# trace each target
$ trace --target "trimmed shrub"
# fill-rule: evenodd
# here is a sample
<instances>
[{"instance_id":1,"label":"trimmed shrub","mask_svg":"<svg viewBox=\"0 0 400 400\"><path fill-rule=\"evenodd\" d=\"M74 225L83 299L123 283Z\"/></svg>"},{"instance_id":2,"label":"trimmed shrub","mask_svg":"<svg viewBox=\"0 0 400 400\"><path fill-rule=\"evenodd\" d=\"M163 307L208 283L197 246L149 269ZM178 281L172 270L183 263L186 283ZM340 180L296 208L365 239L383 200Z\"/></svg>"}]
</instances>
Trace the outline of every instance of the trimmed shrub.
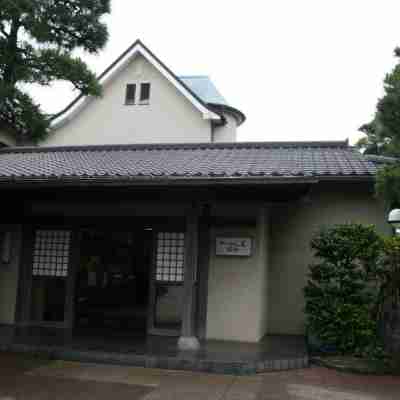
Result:
<instances>
[{"instance_id":1,"label":"trimmed shrub","mask_svg":"<svg viewBox=\"0 0 400 400\"><path fill-rule=\"evenodd\" d=\"M311 246L319 262L311 265L307 285L304 290L306 301L305 311L307 316L308 330L324 344L334 348L341 353L361 353L370 349L378 341L378 323L375 315L378 298L377 275L379 267L378 261L382 247L382 239L375 231L373 226L365 226L358 224L342 224L323 229L312 239Z\"/></svg>"}]
</instances>

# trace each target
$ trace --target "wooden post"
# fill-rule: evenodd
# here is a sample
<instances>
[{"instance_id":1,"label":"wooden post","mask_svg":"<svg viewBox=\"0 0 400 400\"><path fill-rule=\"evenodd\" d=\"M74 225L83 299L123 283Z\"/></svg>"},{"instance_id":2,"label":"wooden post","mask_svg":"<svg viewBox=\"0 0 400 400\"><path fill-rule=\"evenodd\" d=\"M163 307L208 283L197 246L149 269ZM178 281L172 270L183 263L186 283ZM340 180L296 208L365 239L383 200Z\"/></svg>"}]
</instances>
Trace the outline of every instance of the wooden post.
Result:
<instances>
[{"instance_id":1,"label":"wooden post","mask_svg":"<svg viewBox=\"0 0 400 400\"><path fill-rule=\"evenodd\" d=\"M195 299L196 299L198 258L198 242L199 220L198 209L194 205L188 212L186 218L185 252L184 288L184 294L182 314L182 327L181 336L178 341L178 348L182 350L198 350L200 346L195 330L195 312L196 308Z\"/></svg>"},{"instance_id":2,"label":"wooden post","mask_svg":"<svg viewBox=\"0 0 400 400\"><path fill-rule=\"evenodd\" d=\"M210 257L210 220L211 208L209 204L204 204L200 217L199 226L199 245L198 268L196 310L197 308L196 327L199 339L206 339L206 333L207 312L208 294L208 281Z\"/></svg>"}]
</instances>

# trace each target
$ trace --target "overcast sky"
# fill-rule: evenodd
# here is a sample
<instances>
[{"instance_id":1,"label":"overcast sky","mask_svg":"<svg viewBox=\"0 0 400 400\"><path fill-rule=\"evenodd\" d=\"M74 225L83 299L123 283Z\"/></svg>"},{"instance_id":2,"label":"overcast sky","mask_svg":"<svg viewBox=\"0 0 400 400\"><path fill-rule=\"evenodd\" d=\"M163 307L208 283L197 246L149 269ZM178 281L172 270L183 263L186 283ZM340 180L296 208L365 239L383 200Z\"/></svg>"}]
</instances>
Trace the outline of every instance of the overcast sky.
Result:
<instances>
[{"instance_id":1,"label":"overcast sky","mask_svg":"<svg viewBox=\"0 0 400 400\"><path fill-rule=\"evenodd\" d=\"M372 118L377 99L382 93L382 81L384 76L394 65L393 49L400 44L400 2L393 0L281 0L248 1L220 0L185 1L179 0L159 1L112 0L112 14L107 19L110 35L107 47L97 56L84 57L95 72L100 73L138 37L169 67L178 75L193 74L208 74L230 104L246 113L247 120L239 130L239 140L342 140L348 137L353 144L360 136L358 127ZM51 90L42 91L37 95L46 111L57 112L75 96L58 85Z\"/></svg>"}]
</instances>

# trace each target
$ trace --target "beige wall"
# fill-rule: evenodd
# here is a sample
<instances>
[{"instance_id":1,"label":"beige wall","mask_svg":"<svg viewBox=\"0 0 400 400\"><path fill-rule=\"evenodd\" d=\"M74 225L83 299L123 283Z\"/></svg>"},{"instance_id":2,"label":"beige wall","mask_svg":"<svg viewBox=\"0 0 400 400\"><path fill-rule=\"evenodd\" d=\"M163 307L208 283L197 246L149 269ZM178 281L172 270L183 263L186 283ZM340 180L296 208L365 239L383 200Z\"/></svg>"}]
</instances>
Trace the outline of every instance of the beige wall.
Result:
<instances>
[{"instance_id":1,"label":"beige wall","mask_svg":"<svg viewBox=\"0 0 400 400\"><path fill-rule=\"evenodd\" d=\"M194 142L211 142L211 120L205 120L200 112L166 79L143 57L138 55L117 77L104 88L103 97L92 101L68 123L58 129L42 144L51 146L64 145L128 144L141 143ZM131 83L139 84L143 82L151 82L151 88L150 105L124 105L126 84Z\"/></svg>"},{"instance_id":2,"label":"beige wall","mask_svg":"<svg viewBox=\"0 0 400 400\"><path fill-rule=\"evenodd\" d=\"M228 228L213 228L211 235L211 247L208 289L208 297L206 335L208 339L234 340L238 341L253 342L259 341L267 331L267 298L268 214L263 211L254 217L258 224L250 225L232 226ZM215 256L215 236L226 236L251 237L253 241L252 257L243 257Z\"/></svg>"},{"instance_id":3,"label":"beige wall","mask_svg":"<svg viewBox=\"0 0 400 400\"><path fill-rule=\"evenodd\" d=\"M268 332L272 334L300 334L304 333L305 324L303 288L306 283L306 276L309 263L313 260L310 248L310 241L315 232L322 226L350 222L369 224L374 224L381 233L389 233L389 228L387 224L383 207L372 195L371 189L359 184L333 185L324 185L318 186L310 193L310 202L278 208L271 210L271 227L269 283L269 291Z\"/></svg>"},{"instance_id":4,"label":"beige wall","mask_svg":"<svg viewBox=\"0 0 400 400\"><path fill-rule=\"evenodd\" d=\"M391 228L387 225L383 205L374 198L372 185L358 184L321 184L314 187L307 200L280 206L268 206L264 214L257 205L245 204L229 208L224 206L227 218L253 215L255 223L214 228L211 234L211 249L208 291L207 326L207 338L254 342L259 340L266 334L304 334L305 324L303 288L306 284L308 265L313 259L310 247L311 237L324 225L351 222L375 225L380 232L389 234ZM256 239L253 256L249 258L215 256L215 239L216 235L250 236Z\"/></svg>"},{"instance_id":5,"label":"beige wall","mask_svg":"<svg viewBox=\"0 0 400 400\"><path fill-rule=\"evenodd\" d=\"M2 231L12 231L11 246L12 246L11 259L10 263L4 264L0 261L0 324L13 324L15 321L15 311L17 295L19 268L19 263L21 252L21 231L20 226L12 225L8 226L4 225L0 227Z\"/></svg>"}]
</instances>

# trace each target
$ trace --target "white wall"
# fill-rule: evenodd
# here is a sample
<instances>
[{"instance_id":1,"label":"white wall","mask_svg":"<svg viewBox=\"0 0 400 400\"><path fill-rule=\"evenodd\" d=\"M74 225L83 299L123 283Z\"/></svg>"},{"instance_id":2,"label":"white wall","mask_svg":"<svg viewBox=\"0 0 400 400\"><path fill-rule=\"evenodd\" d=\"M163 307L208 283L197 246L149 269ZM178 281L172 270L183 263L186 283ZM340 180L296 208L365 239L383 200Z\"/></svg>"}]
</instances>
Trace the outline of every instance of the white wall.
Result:
<instances>
[{"instance_id":1,"label":"white wall","mask_svg":"<svg viewBox=\"0 0 400 400\"><path fill-rule=\"evenodd\" d=\"M58 129L47 139L41 144L50 146L71 145L122 144L148 143L201 142L211 142L211 120L204 120L202 114L166 79L143 57L138 55L117 77L104 88L103 97L99 99L94 99L88 106L69 122ZM140 84L140 82L151 82L151 96L149 105L125 105L125 90L128 83Z\"/></svg>"},{"instance_id":2,"label":"white wall","mask_svg":"<svg viewBox=\"0 0 400 400\"><path fill-rule=\"evenodd\" d=\"M237 139L237 122L235 118L231 115L225 112L224 116L226 119L226 124L222 126L214 128L213 137L213 141L216 142L235 142Z\"/></svg>"},{"instance_id":3,"label":"white wall","mask_svg":"<svg viewBox=\"0 0 400 400\"><path fill-rule=\"evenodd\" d=\"M293 204L271 210L271 228L269 284L268 332L272 334L303 334L305 330L304 298L303 289L307 281L308 266L313 260L310 242L314 234L323 226L328 226L338 223L345 223L350 222L368 224L374 224L380 232L389 234L389 227L386 221L383 205L373 196L371 184L369 188L358 184L347 184L345 185L317 185L310 195L310 202Z\"/></svg>"},{"instance_id":4,"label":"white wall","mask_svg":"<svg viewBox=\"0 0 400 400\"><path fill-rule=\"evenodd\" d=\"M248 342L257 342L264 336L267 330L268 274L268 213L252 208L247 208L247 212L253 213L256 224L252 225L236 225L223 228L219 227L211 230L210 264L209 269L206 338L211 339L230 340ZM251 237L253 241L252 255L248 257L215 256L215 240L217 236ZM237 215L244 215L243 206L235 209Z\"/></svg>"},{"instance_id":5,"label":"white wall","mask_svg":"<svg viewBox=\"0 0 400 400\"><path fill-rule=\"evenodd\" d=\"M269 206L264 215L256 205L247 204L229 208L224 206L227 216L234 217L253 215L258 224L251 225L238 223L232 226L213 228L211 234L211 247L208 292L207 325L207 338L215 339L257 342L266 334L305 334L304 298L303 289L307 280L308 266L314 259L309 245L312 237L322 226L350 222L369 224L374 224L381 233L390 234L390 228L386 222L384 206L374 197L372 185L352 184L320 184L315 186L311 192L309 201L288 203L280 206ZM234 257L215 257L215 239L216 235L243 236L250 236L254 238L255 246L253 256L248 258Z\"/></svg>"}]
</instances>

